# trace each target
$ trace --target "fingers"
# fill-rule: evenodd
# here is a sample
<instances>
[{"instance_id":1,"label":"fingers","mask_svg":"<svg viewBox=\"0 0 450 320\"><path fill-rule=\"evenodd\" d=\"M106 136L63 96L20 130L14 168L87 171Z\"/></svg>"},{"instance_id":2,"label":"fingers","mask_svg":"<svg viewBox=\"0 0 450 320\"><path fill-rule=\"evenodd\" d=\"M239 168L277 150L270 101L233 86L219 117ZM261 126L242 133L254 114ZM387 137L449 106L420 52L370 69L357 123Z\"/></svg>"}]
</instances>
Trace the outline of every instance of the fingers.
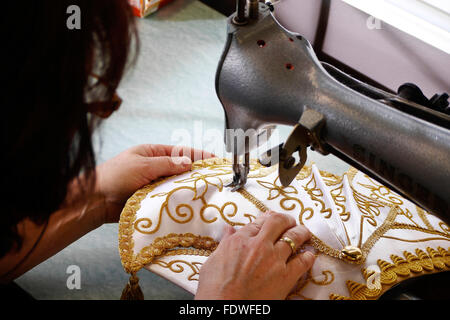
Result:
<instances>
[{"instance_id":1,"label":"fingers","mask_svg":"<svg viewBox=\"0 0 450 320\"><path fill-rule=\"evenodd\" d=\"M298 225L288 230L283 234L282 234L280 238L287 237L293 241L295 245L295 250L305 242L311 238L311 234L309 230L305 227L301 225ZM280 240L275 243L275 248L280 254L282 258L287 260L293 253L293 251L289 243Z\"/></svg>"},{"instance_id":2,"label":"fingers","mask_svg":"<svg viewBox=\"0 0 450 320\"><path fill-rule=\"evenodd\" d=\"M271 212L267 219L263 225L258 235L274 243L280 238L280 235L284 233L288 229L293 228L296 224L295 219L288 215L274 212Z\"/></svg>"},{"instance_id":3,"label":"fingers","mask_svg":"<svg viewBox=\"0 0 450 320\"><path fill-rule=\"evenodd\" d=\"M171 156L185 156L190 157L190 158L193 162L199 160L215 157L215 155L209 152L202 150L187 147L183 146L165 146L170 153Z\"/></svg>"},{"instance_id":4,"label":"fingers","mask_svg":"<svg viewBox=\"0 0 450 320\"><path fill-rule=\"evenodd\" d=\"M288 274L292 277L292 282L296 282L299 278L313 266L315 260L315 256L312 252L308 251L305 251L305 252L298 254L291 259L287 264L287 270Z\"/></svg>"},{"instance_id":5,"label":"fingers","mask_svg":"<svg viewBox=\"0 0 450 320\"><path fill-rule=\"evenodd\" d=\"M226 224L224 227L224 232L223 236L221 240L224 240L236 232L236 229L230 225Z\"/></svg>"},{"instance_id":6,"label":"fingers","mask_svg":"<svg viewBox=\"0 0 450 320\"><path fill-rule=\"evenodd\" d=\"M151 157L160 157L164 156L179 157L185 156L190 158L193 161L215 157L214 154L201 150L183 146L160 145L156 144L143 144L127 149L131 152L139 154L144 156Z\"/></svg>"},{"instance_id":7,"label":"fingers","mask_svg":"<svg viewBox=\"0 0 450 320\"><path fill-rule=\"evenodd\" d=\"M249 223L240 229L239 232L240 233L249 237L252 237L257 235L261 229L264 223L270 215L267 213L263 213L254 220L253 222Z\"/></svg>"},{"instance_id":8,"label":"fingers","mask_svg":"<svg viewBox=\"0 0 450 320\"><path fill-rule=\"evenodd\" d=\"M191 159L187 157L176 157L162 156L160 157L154 157L148 158L148 167L150 174L150 180L154 180L160 177L169 176L183 173L191 169L192 163Z\"/></svg>"}]
</instances>

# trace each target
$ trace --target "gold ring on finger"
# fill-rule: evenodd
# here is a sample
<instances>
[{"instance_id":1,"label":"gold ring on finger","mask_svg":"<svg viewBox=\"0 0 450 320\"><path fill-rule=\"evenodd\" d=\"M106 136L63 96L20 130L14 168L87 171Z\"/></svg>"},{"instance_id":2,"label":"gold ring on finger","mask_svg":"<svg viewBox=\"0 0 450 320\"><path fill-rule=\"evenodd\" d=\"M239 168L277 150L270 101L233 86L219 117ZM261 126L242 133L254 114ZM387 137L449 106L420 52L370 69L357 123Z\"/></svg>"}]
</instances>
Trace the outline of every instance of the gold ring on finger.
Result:
<instances>
[{"instance_id":1,"label":"gold ring on finger","mask_svg":"<svg viewBox=\"0 0 450 320\"><path fill-rule=\"evenodd\" d=\"M292 254L295 254L296 250L296 246L294 241L290 238L286 236L283 237L279 239L281 240L278 241L282 241L287 243L290 247L292 251Z\"/></svg>"}]
</instances>

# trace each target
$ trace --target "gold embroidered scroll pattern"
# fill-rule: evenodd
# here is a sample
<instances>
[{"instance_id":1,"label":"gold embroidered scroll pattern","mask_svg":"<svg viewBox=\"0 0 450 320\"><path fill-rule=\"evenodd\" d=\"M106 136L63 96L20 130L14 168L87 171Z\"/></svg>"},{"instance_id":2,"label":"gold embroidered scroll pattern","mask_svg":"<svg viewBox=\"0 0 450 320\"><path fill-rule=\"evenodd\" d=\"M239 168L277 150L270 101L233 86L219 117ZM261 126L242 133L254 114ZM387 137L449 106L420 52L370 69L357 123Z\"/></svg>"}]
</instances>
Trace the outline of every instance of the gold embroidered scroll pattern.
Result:
<instances>
[{"instance_id":1,"label":"gold embroidered scroll pattern","mask_svg":"<svg viewBox=\"0 0 450 320\"><path fill-rule=\"evenodd\" d=\"M166 236L155 239L150 246L145 247L135 256L133 252L133 248L134 244L132 238L135 215L140 206L140 201L158 185L164 181L162 180L144 188L135 193L129 200L122 213L121 220L119 226L119 248L125 270L129 273L134 273L144 266L152 262L156 257L168 254L172 249L182 247L199 249L213 251L218 243L211 238L190 234L170 234ZM411 270L419 270L417 260L420 260L420 267L427 272L436 272L440 266L443 268L448 268L449 251L438 247L438 250L428 250L432 257L420 250L416 251L417 256L410 253L404 255L409 264ZM269 197L282 197L282 201L294 201L301 204L300 216L301 218L306 211L313 215L313 211L310 207L305 209L301 201L290 195L295 193L286 193L276 185L276 179L269 189ZM373 233L362 247L368 251L373 245L392 225L393 220L388 218L383 225ZM312 242L314 247L321 252L339 258L339 251L329 247L319 239L313 237ZM296 204L290 205L280 202L280 205L286 210L292 210L296 208ZM361 298L365 298L378 295L375 293L365 292ZM260 208L267 209L261 201L254 197L260 204ZM388 216L395 217L396 210L390 210L395 213ZM349 298L347 297L336 296L335 298ZM350 297L358 296L350 293ZM287 192L294 192L288 188ZM383 291L387 290L383 284ZM258 203L253 200L253 204ZM321 250L317 248L323 246ZM265 188L270 187L266 184ZM250 221L252 217L248 217Z\"/></svg>"},{"instance_id":2,"label":"gold embroidered scroll pattern","mask_svg":"<svg viewBox=\"0 0 450 320\"><path fill-rule=\"evenodd\" d=\"M343 184L341 183L340 185L332 189L331 189L330 193L339 211L338 212L340 216L342 221L347 222L350 218L350 211L347 210L345 206L346 198L343 194L342 196L343 188Z\"/></svg>"},{"instance_id":3,"label":"gold embroidered scroll pattern","mask_svg":"<svg viewBox=\"0 0 450 320\"><path fill-rule=\"evenodd\" d=\"M319 279L316 277L312 277L312 269L308 269L305 279L301 279L294 290L288 295L287 299L292 299L296 297L299 297L305 300L313 300L307 297L302 294L302 292L310 283L314 284L318 286L325 286L329 285L334 282L335 276L333 272L329 270L324 270L320 273L323 275L323 279Z\"/></svg>"},{"instance_id":4,"label":"gold embroidered scroll pattern","mask_svg":"<svg viewBox=\"0 0 450 320\"><path fill-rule=\"evenodd\" d=\"M183 264L190 268L192 272L191 274L187 276L188 281L198 281L198 277L202 263L198 262L191 262L183 260L175 260L168 262L166 262L162 260L156 260L152 262L164 268L166 268L175 273L182 273L184 270Z\"/></svg>"},{"instance_id":5,"label":"gold embroidered scroll pattern","mask_svg":"<svg viewBox=\"0 0 450 320\"><path fill-rule=\"evenodd\" d=\"M203 262L188 261L180 259L173 260L168 262L162 260L163 257L188 255L189 256L208 256L213 252L210 250L197 249L189 248L182 248L178 249L170 250L165 253L157 258L153 260L153 264L156 264L164 268L166 268L170 271L176 273L182 273L185 269L184 265L191 270L191 273L187 275L187 281L198 281L198 276Z\"/></svg>"},{"instance_id":6,"label":"gold embroidered scroll pattern","mask_svg":"<svg viewBox=\"0 0 450 320\"><path fill-rule=\"evenodd\" d=\"M211 238L194 235L190 233L182 234L170 234L163 237L156 238L150 245L142 249L138 254L134 254L134 248L133 233L137 225L139 229L140 222L144 222L144 227L151 228L151 220L145 221L145 219L136 222L136 212L140 209L141 203L154 189L168 180L177 176L172 176L159 179L135 192L128 200L122 211L119 224L119 250L123 266L126 272L133 274L140 270L144 266L150 263L156 257L166 254L174 248L183 247L191 247L191 249L198 249L210 251L214 250L218 243ZM227 159L212 158L209 159L197 161L192 164L192 170L196 170L206 168L217 171L215 177L228 174L232 172L230 166L232 162ZM264 170L260 164L252 160L251 166L254 170L261 169L254 176L261 177L273 171ZM243 214L251 222L255 217L250 214ZM208 180L206 176L196 178ZM158 230L160 225L159 219L156 230ZM178 210L184 206L178 206ZM223 213L225 206L221 208Z\"/></svg>"},{"instance_id":7,"label":"gold embroidered scroll pattern","mask_svg":"<svg viewBox=\"0 0 450 320\"><path fill-rule=\"evenodd\" d=\"M383 185L377 183L367 175L364 175L365 178L369 180L371 184L365 184L360 182L358 183L359 185L368 189L371 191L370 196L371 198L375 200L379 200L386 203L390 203L394 205L400 205L404 203L403 200L393 194L390 189Z\"/></svg>"},{"instance_id":8,"label":"gold embroidered scroll pattern","mask_svg":"<svg viewBox=\"0 0 450 320\"><path fill-rule=\"evenodd\" d=\"M381 212L380 213L380 208L384 208L385 205L375 200L369 198L362 194L358 192L352 187L353 193L353 197L355 200L358 208L361 213L361 225L364 219L373 226L377 226L377 222L374 216L379 216Z\"/></svg>"},{"instance_id":9,"label":"gold embroidered scroll pattern","mask_svg":"<svg viewBox=\"0 0 450 320\"><path fill-rule=\"evenodd\" d=\"M349 292L349 296L344 296L332 293L329 299L336 300L361 300L376 299L395 284L407 278L414 277L425 274L450 270L450 251L440 247L436 249L427 247L428 254L417 248L414 254L407 251L403 252L404 258L396 255L391 255L392 263L379 259L377 263L381 271L379 277L379 282L380 286L378 288L355 282L351 280L347 280L347 288ZM373 273L363 269L363 275L366 282Z\"/></svg>"},{"instance_id":10,"label":"gold embroidered scroll pattern","mask_svg":"<svg viewBox=\"0 0 450 320\"><path fill-rule=\"evenodd\" d=\"M320 252L335 258L354 264L363 264L369 252L378 239L391 227L399 210L398 207L392 207L382 225L373 233L369 237L363 245L362 242L362 225L361 228L360 237L358 246L362 252L362 259L355 261L349 261L343 258L341 251L329 246L314 234L311 238L309 242L314 248ZM276 199L280 196L285 196L280 201L280 206L286 210L293 210L295 206L286 207L282 201L293 200L291 201L296 201L300 204L301 210L299 216L299 221L303 226L303 216L305 212L310 211L310 215L304 219L310 219L314 211L310 208L304 208L303 203L298 199L290 196L287 194L297 194L297 190L293 187L289 191L285 192L283 187L277 185L277 177L273 183L258 181L260 185L269 190L268 200ZM241 193L245 198L263 210L260 211L271 211L266 206L247 191ZM367 197L361 196L360 205L369 212L373 209L370 207L378 204L363 204L363 199L367 199ZM363 223L364 216L362 213L361 224ZM379 209L376 214L380 214Z\"/></svg>"},{"instance_id":11,"label":"gold embroidered scroll pattern","mask_svg":"<svg viewBox=\"0 0 450 320\"><path fill-rule=\"evenodd\" d=\"M343 179L343 176L338 176L334 174L324 171L321 170L319 171L322 178L327 186L334 186L342 183Z\"/></svg>"},{"instance_id":12,"label":"gold embroidered scroll pattern","mask_svg":"<svg viewBox=\"0 0 450 320\"><path fill-rule=\"evenodd\" d=\"M323 193L321 189L317 187L317 182L316 182L314 174L312 174L310 179L304 187L305 191L308 193L312 200L316 202L316 206L318 201L319 204L320 202L321 207L320 212L325 215L323 217L327 219L331 217L332 213L332 209L330 208L326 208L324 201L320 198L323 197Z\"/></svg>"},{"instance_id":13,"label":"gold embroidered scroll pattern","mask_svg":"<svg viewBox=\"0 0 450 320\"><path fill-rule=\"evenodd\" d=\"M440 223L439 221L439 225L444 232L449 234L450 232L450 227L445 223L441 221Z\"/></svg>"},{"instance_id":14,"label":"gold embroidered scroll pattern","mask_svg":"<svg viewBox=\"0 0 450 320\"><path fill-rule=\"evenodd\" d=\"M399 214L404 216L417 226L420 225L413 219L414 215L410 212L408 208L403 208L400 206L404 204L404 202L399 196L395 194L387 187L376 182L375 180L364 174L364 178L366 178L370 183L364 183L358 182L358 185L369 190L370 192L369 197L379 202L379 203L392 206L393 205L397 205L400 210ZM428 228L433 229L431 225L428 221L422 209L417 207L417 212L419 216L423 221Z\"/></svg>"},{"instance_id":15,"label":"gold embroidered scroll pattern","mask_svg":"<svg viewBox=\"0 0 450 320\"><path fill-rule=\"evenodd\" d=\"M173 182L179 184L192 182L193 186L180 186L168 192L153 194L150 198L161 197L165 197L165 200L161 206L157 219L156 227L152 229L153 221L147 217L137 219L134 226L137 231L144 234L154 234L159 230L164 212L176 223L184 224L190 222L194 216L194 210L191 204L187 203L179 203L175 208L175 213L169 209L172 196L178 192L187 190L193 192L192 201L200 200L202 204L199 214L203 222L208 223L216 222L217 216L207 220L204 213L208 208L212 208L216 210L225 222L233 226L244 225L244 223L231 221L230 218L234 218L238 211L237 205L232 201L227 202L220 207L212 203L208 203L205 197L210 187L216 188L220 193L223 188L223 180L219 177L228 173L216 172L206 174L198 172L194 172L187 178L175 181ZM232 209L232 213L224 213L228 207Z\"/></svg>"},{"instance_id":16,"label":"gold embroidered scroll pattern","mask_svg":"<svg viewBox=\"0 0 450 320\"><path fill-rule=\"evenodd\" d=\"M403 199L397 195L388 188L376 182L375 180L364 174L364 178L366 178L370 183L364 183L358 182L359 185L365 188L370 190L370 198L371 198L377 201L381 204L392 206L396 204L399 210L398 214L404 216L412 222L415 226L420 228L420 225L414 219L414 215L407 208L403 208L399 205L405 204L404 203ZM429 230L435 230L429 221L427 217L427 212L420 208L421 207L416 206L416 211L418 216ZM445 222L440 221L438 225L445 233L450 234L450 230L449 226L445 224ZM355 168L355 176L357 172Z\"/></svg>"},{"instance_id":17,"label":"gold embroidered scroll pattern","mask_svg":"<svg viewBox=\"0 0 450 320\"><path fill-rule=\"evenodd\" d=\"M299 216L299 221L303 226L303 214L308 211L311 214L305 219L310 219L314 211L310 208L305 209L303 203L299 199L290 197L285 195L282 187L276 185L276 179L273 184L271 183L262 184L263 187L267 188L273 191L275 188L277 191L275 199L281 195L286 196L279 202L283 209L288 210L282 205L284 205L281 201L285 200L295 200L299 202L301 209ZM338 259L342 259L340 250L337 250L329 246L313 234L309 242L309 243L318 251ZM263 202L259 200L249 192L242 187L239 192L242 196L258 208L261 212L271 211ZM290 211L291 210L295 209L295 205L290 207ZM268 200L270 200L271 196L270 190L269 195Z\"/></svg>"},{"instance_id":18,"label":"gold embroidered scroll pattern","mask_svg":"<svg viewBox=\"0 0 450 320\"><path fill-rule=\"evenodd\" d=\"M300 206L299 215L299 220L301 224L303 224L302 220L305 213L309 213L309 216L305 219L310 219L314 213L314 210L311 208L306 208L301 200L297 198L289 195L292 194L299 194L296 188L292 186L284 187L276 184L280 177L277 177L273 183L267 182L268 181L257 180L257 183L263 187L269 190L269 194L266 200L273 200L281 197L279 204L280 204L280 207L287 211L295 210L296 206L295 202ZM288 201L292 201L291 205L287 204Z\"/></svg>"},{"instance_id":19,"label":"gold embroidered scroll pattern","mask_svg":"<svg viewBox=\"0 0 450 320\"><path fill-rule=\"evenodd\" d=\"M377 299L394 284L403 280L396 275L410 275L405 269L407 266L412 273L426 272L430 273L450 268L450 252L440 247L437 251L430 248L427 249L430 256L418 248L416 251L417 256L404 250L404 255L408 264L406 265L400 257L393 255L391 257L395 264L390 264L381 260L378 261L381 271L381 287L372 286L368 285L376 272L372 270L362 269L363 276L366 280L366 284L362 284L349 280L347 286L351 297L347 297L331 293L329 298L335 300L349 299ZM405 225L395 224L395 219L401 210L398 206L393 206L382 225L373 233L369 237L362 246L363 258L363 263L374 244L390 229L393 228L410 228L413 226ZM321 272L325 276L324 281L312 280L311 275L307 276L305 280L300 282L288 298L299 297L305 299L310 299L301 293L309 283L313 283L317 285L326 285L331 284L334 280L334 274L330 271L325 270ZM314 248L323 253L336 258L342 259L340 251L330 247L314 235L310 241ZM249 199L249 193L252 199L251 203L255 203L255 198L264 211L270 210L248 192L241 193L245 198Z\"/></svg>"}]
</instances>

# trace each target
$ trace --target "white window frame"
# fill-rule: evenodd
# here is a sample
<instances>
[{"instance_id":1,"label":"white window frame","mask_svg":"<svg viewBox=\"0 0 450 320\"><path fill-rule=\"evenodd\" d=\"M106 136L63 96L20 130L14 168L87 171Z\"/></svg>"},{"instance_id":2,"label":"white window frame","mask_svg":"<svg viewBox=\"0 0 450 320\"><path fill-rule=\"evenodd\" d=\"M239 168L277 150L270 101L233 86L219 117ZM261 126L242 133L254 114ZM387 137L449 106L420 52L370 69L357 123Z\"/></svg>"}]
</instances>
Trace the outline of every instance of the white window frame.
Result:
<instances>
[{"instance_id":1,"label":"white window frame","mask_svg":"<svg viewBox=\"0 0 450 320\"><path fill-rule=\"evenodd\" d=\"M450 54L450 0L341 0L346 3L409 34L449 54Z\"/></svg>"}]
</instances>

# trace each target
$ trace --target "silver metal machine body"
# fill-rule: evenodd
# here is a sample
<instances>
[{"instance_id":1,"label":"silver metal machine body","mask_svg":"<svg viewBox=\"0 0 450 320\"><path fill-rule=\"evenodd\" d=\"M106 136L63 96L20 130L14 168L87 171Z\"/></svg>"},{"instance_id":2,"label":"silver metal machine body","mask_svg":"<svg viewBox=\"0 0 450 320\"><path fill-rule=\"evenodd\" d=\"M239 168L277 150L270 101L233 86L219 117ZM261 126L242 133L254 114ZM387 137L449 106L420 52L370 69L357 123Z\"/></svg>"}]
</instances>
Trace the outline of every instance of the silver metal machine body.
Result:
<instances>
[{"instance_id":1,"label":"silver metal machine body","mask_svg":"<svg viewBox=\"0 0 450 320\"><path fill-rule=\"evenodd\" d=\"M448 222L450 217L450 117L425 111L420 106L360 82L341 72L332 66L320 63L309 42L301 36L287 31L276 21L268 5L260 3L256 9L251 7L246 20L242 20L242 8L228 19L228 39L216 74L216 91L225 111L226 121L225 141L228 151L233 153L235 179L231 185L236 190L245 184L249 166L248 154L253 146L247 143L236 144L231 141L230 130L240 129L244 131L261 128L269 124L282 124L296 127L285 144L280 146L279 169L282 185L288 185L306 161L306 150L308 146L324 154L331 153ZM406 107L428 115L431 120L405 112ZM291 155L299 151L301 162L294 166ZM239 163L242 156L245 162Z\"/></svg>"}]
</instances>

